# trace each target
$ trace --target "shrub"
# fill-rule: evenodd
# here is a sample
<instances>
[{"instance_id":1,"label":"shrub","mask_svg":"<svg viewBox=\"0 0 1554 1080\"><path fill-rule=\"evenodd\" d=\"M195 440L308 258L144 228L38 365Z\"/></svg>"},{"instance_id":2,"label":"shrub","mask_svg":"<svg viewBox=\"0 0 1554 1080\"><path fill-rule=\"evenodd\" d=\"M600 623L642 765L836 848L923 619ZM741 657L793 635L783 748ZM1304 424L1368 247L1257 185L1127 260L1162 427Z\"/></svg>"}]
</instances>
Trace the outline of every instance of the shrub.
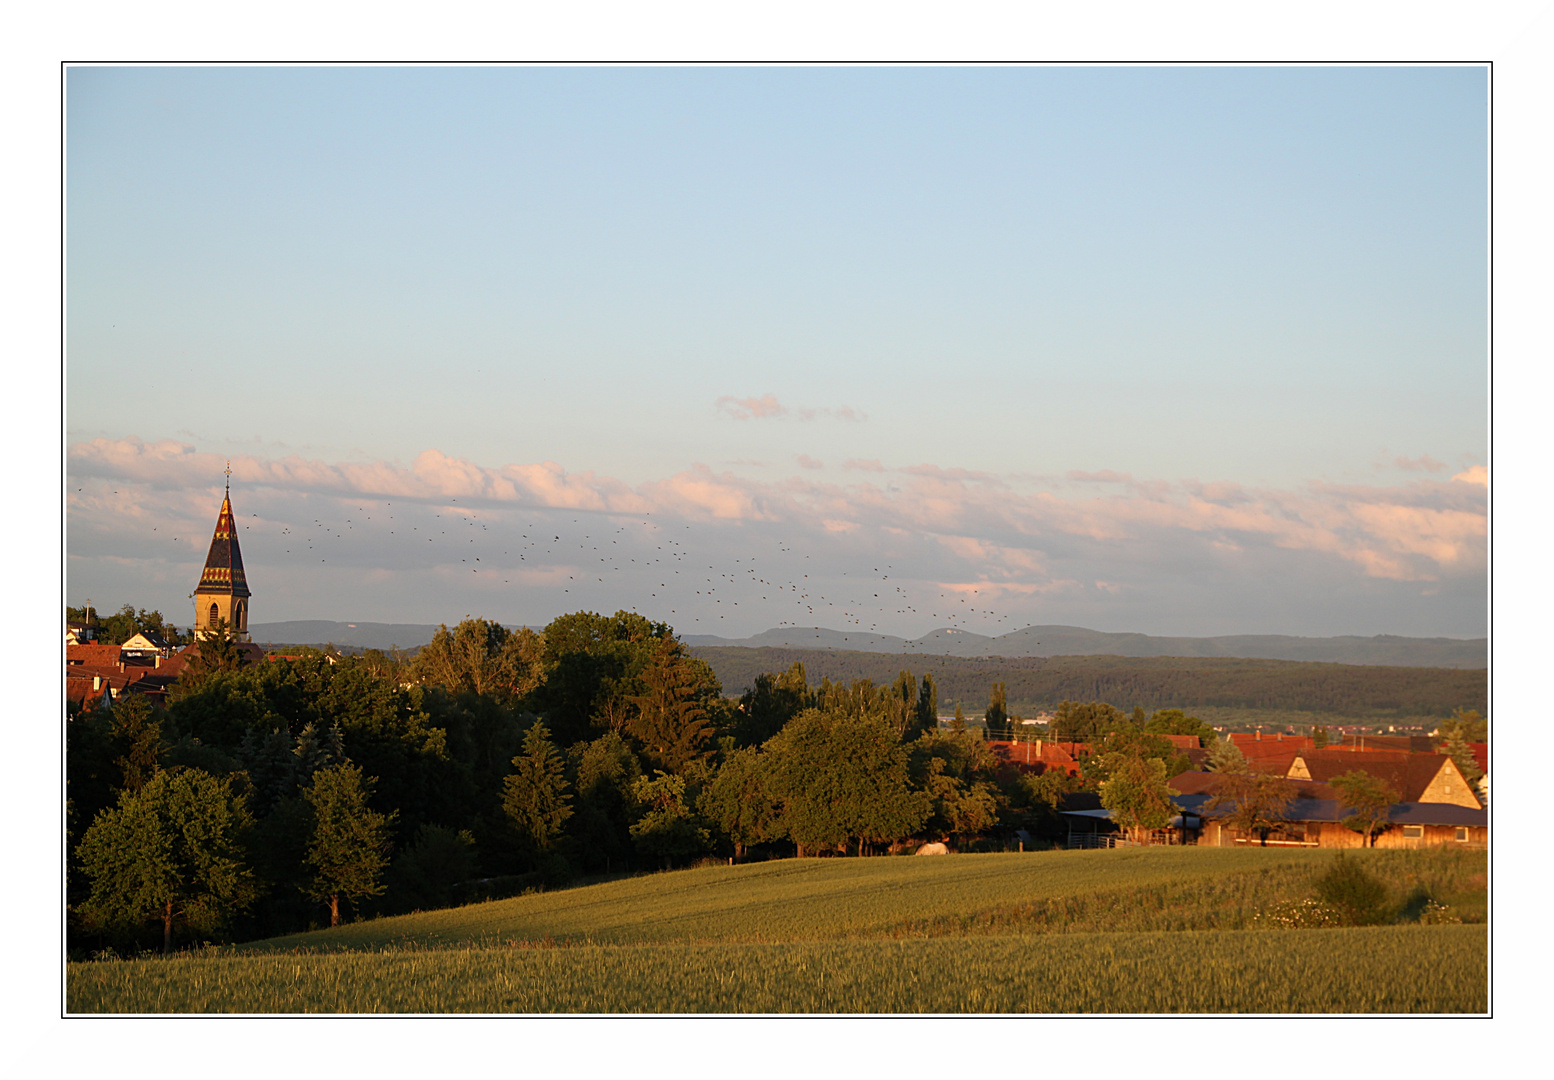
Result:
<instances>
[{"instance_id":1,"label":"shrub","mask_svg":"<svg viewBox=\"0 0 1554 1080\"><path fill-rule=\"evenodd\" d=\"M1301 901L1283 901L1274 904L1267 909L1258 913L1252 923L1254 929L1304 929L1332 927L1345 925L1345 915L1326 903L1309 898Z\"/></svg>"},{"instance_id":2,"label":"shrub","mask_svg":"<svg viewBox=\"0 0 1554 1080\"><path fill-rule=\"evenodd\" d=\"M420 828L413 843L394 860L389 873L389 894L398 910L434 909L452 904L454 885L474 877L476 865L473 836L467 831L457 831L428 823Z\"/></svg>"},{"instance_id":3,"label":"shrub","mask_svg":"<svg viewBox=\"0 0 1554 1080\"><path fill-rule=\"evenodd\" d=\"M1348 925L1375 925L1386 921L1389 914L1388 891L1384 883L1366 871L1355 861L1339 855L1326 873L1316 880L1315 887L1319 899L1342 914Z\"/></svg>"}]
</instances>

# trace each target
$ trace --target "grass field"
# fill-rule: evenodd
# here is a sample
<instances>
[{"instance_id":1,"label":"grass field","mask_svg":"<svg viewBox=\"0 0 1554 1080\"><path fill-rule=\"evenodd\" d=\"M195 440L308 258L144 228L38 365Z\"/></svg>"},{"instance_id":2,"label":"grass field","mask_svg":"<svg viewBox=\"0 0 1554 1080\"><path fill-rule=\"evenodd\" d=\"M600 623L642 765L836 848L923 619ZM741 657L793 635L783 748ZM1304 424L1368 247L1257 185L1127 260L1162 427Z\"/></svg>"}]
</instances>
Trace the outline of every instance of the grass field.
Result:
<instances>
[{"instance_id":1,"label":"grass field","mask_svg":"<svg viewBox=\"0 0 1554 1080\"><path fill-rule=\"evenodd\" d=\"M1386 882L1397 902L1428 894L1470 925L1409 925L1298 931L1264 929L1263 912L1306 897L1332 851L1157 848L903 859L808 859L679 871L358 924L181 957L69 965L66 1009L75 1012L1483 1012L1487 1007L1487 935L1483 920L1483 852L1351 852Z\"/></svg>"},{"instance_id":2,"label":"grass field","mask_svg":"<svg viewBox=\"0 0 1554 1080\"><path fill-rule=\"evenodd\" d=\"M270 954L101 963L71 971L67 1005L70 1012L410 1012L857 1013L1484 1012L1488 1005L1483 925L1282 931L1079 934L879 942L803 942L780 945L663 945L520 949L484 948L296 955Z\"/></svg>"}]
</instances>

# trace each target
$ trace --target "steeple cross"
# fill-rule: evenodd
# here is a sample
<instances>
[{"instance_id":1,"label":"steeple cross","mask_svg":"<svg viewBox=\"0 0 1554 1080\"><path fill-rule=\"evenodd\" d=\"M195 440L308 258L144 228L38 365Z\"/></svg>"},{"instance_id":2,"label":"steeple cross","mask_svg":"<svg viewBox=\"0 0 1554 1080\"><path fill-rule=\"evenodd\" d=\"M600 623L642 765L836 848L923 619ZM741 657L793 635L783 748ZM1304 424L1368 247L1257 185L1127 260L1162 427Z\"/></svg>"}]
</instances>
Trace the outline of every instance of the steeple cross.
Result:
<instances>
[{"instance_id":1,"label":"steeple cross","mask_svg":"<svg viewBox=\"0 0 1554 1080\"><path fill-rule=\"evenodd\" d=\"M226 489L228 496L230 493L230 478L232 471L230 467L230 461L227 461L225 471L225 476L227 477L226 484Z\"/></svg>"}]
</instances>

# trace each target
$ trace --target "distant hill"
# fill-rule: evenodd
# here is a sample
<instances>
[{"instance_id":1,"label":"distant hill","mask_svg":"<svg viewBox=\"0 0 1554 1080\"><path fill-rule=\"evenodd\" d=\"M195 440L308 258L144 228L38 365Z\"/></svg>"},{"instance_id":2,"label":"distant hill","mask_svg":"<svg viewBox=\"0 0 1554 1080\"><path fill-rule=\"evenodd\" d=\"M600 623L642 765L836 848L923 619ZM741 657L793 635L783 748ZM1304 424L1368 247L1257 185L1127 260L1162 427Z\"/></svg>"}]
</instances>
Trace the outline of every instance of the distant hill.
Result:
<instances>
[{"instance_id":1,"label":"distant hill","mask_svg":"<svg viewBox=\"0 0 1554 1080\"><path fill-rule=\"evenodd\" d=\"M1075 626L1032 626L994 638L956 629L938 629L917 639L815 628L772 629L745 639L731 639L708 635L683 635L683 640L690 646L805 649L967 657L1028 657L1085 656L1239 658L1411 667L1487 668L1487 639L1415 638L1390 635L1313 638L1279 635L1237 635L1213 637L1161 637L1131 633L1106 633Z\"/></svg>"},{"instance_id":2,"label":"distant hill","mask_svg":"<svg viewBox=\"0 0 1554 1080\"><path fill-rule=\"evenodd\" d=\"M438 624L400 624L365 622L352 623L321 620L301 620L275 623L251 624L249 630L252 640L263 645L302 645L321 646L329 644L348 649L417 649L429 643L438 628Z\"/></svg>"},{"instance_id":3,"label":"distant hill","mask_svg":"<svg viewBox=\"0 0 1554 1080\"><path fill-rule=\"evenodd\" d=\"M812 627L772 629L748 638L732 639L708 635L681 635L686 644L695 647L775 648L960 657L1030 657L1083 656L1240 658L1408 667L1487 668L1487 639L1415 638L1398 636L1310 638L1280 635L1241 635L1214 637L1162 637L1129 633L1110 633L1069 626L1033 626L996 637L952 629L938 629L915 639ZM335 645L340 647L413 650L429 643L438 625L306 620L250 625L253 641L277 645Z\"/></svg>"},{"instance_id":4,"label":"distant hill","mask_svg":"<svg viewBox=\"0 0 1554 1080\"><path fill-rule=\"evenodd\" d=\"M1487 670L1322 663L1241 658L1201 657L1188 658L1099 656L1001 657L902 656L860 651L692 646L692 654L711 665L726 694L739 694L750 687L759 673L784 671L794 662L802 663L812 686L824 678L846 683L863 677L888 686L902 668L935 675L941 709L959 700L974 716L980 716L994 681L1006 682L1009 709L1026 714L1055 707L1060 701L1107 701L1120 707L1279 711L1394 720L1446 716L1459 707L1487 712Z\"/></svg>"}]
</instances>

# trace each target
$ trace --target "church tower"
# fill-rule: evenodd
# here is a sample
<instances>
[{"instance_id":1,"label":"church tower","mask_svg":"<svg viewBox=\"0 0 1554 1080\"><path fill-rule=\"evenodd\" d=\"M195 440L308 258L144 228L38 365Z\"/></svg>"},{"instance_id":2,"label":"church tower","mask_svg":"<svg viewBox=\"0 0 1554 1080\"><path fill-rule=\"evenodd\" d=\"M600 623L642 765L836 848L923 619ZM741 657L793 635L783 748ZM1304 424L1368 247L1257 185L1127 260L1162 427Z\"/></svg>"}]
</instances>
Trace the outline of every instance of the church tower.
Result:
<instances>
[{"instance_id":1,"label":"church tower","mask_svg":"<svg viewBox=\"0 0 1554 1080\"><path fill-rule=\"evenodd\" d=\"M195 638L203 638L218 620L225 620L232 635L238 641L248 641L247 622L248 600L251 594L247 586L230 500L230 462L226 470L227 490L217 521L213 538L201 578L195 592Z\"/></svg>"}]
</instances>

